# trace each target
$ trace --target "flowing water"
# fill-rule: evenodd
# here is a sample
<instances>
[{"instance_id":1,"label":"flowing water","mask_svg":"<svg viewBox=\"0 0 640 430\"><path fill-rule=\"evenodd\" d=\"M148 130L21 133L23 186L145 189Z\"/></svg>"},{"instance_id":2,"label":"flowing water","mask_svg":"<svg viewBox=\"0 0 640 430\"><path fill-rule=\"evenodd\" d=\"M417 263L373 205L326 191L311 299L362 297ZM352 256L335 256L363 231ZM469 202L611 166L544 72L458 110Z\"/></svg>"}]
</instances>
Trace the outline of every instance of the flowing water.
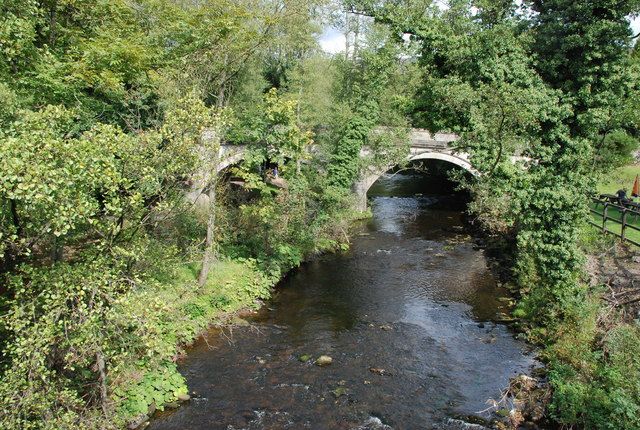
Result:
<instances>
[{"instance_id":1,"label":"flowing water","mask_svg":"<svg viewBox=\"0 0 640 430\"><path fill-rule=\"evenodd\" d=\"M506 326L492 322L502 305L500 297L505 295L488 269L485 255L464 232L460 196L443 195L446 183L415 173L380 180L371 191L373 218L356 233L349 253L324 256L297 269L279 284L272 299L258 312L247 318L250 324L210 332L191 348L180 366L193 393L192 400L176 410L159 414L152 423L151 429L417 429L452 428L452 418L486 417L487 399L497 399L511 376L532 369L534 359ZM314 359L322 355L332 356L332 364L322 367L314 364ZM314 358L304 362L299 359L306 355Z\"/></svg>"}]
</instances>

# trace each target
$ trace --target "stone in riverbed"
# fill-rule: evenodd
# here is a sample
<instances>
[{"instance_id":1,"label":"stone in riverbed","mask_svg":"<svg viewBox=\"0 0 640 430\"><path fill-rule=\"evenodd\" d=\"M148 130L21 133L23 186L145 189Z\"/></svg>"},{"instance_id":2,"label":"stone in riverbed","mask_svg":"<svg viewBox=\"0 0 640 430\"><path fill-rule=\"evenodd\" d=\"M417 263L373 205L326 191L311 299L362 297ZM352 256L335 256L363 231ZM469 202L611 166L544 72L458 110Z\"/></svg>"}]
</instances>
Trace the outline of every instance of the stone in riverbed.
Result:
<instances>
[{"instance_id":1,"label":"stone in riverbed","mask_svg":"<svg viewBox=\"0 0 640 430\"><path fill-rule=\"evenodd\" d=\"M191 399L191 396L188 394L178 394L177 397L178 400L181 401L187 401Z\"/></svg>"},{"instance_id":2,"label":"stone in riverbed","mask_svg":"<svg viewBox=\"0 0 640 430\"><path fill-rule=\"evenodd\" d=\"M489 430L489 428L479 424L470 423L459 419L454 419L450 418L442 424L444 426L438 426L437 429L448 430Z\"/></svg>"},{"instance_id":3,"label":"stone in riverbed","mask_svg":"<svg viewBox=\"0 0 640 430\"><path fill-rule=\"evenodd\" d=\"M305 363L309 361L312 357L311 356L307 354L302 354L304 355L300 355L298 358L299 361Z\"/></svg>"},{"instance_id":4,"label":"stone in riverbed","mask_svg":"<svg viewBox=\"0 0 640 430\"><path fill-rule=\"evenodd\" d=\"M338 387L332 391L332 393L336 399L344 395L348 394L348 392L347 388L340 386L342 387Z\"/></svg>"},{"instance_id":5,"label":"stone in riverbed","mask_svg":"<svg viewBox=\"0 0 640 430\"><path fill-rule=\"evenodd\" d=\"M324 355L322 355L316 359L316 360L315 364L319 366L326 366L331 364L333 360L330 356Z\"/></svg>"}]
</instances>

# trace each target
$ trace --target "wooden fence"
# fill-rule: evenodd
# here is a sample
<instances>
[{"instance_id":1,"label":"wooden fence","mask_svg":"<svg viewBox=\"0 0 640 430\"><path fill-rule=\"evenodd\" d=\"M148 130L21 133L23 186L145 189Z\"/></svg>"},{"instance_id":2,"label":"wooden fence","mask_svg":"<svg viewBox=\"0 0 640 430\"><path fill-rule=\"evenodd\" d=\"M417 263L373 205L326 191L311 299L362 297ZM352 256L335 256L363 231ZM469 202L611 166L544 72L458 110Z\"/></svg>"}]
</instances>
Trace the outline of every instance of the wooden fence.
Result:
<instances>
[{"instance_id":1,"label":"wooden fence","mask_svg":"<svg viewBox=\"0 0 640 430\"><path fill-rule=\"evenodd\" d=\"M590 218L589 223L599 228L603 231L614 235L628 242L640 247L640 226L637 222L640 218L640 212L626 207L595 198L592 198L596 208L591 207L589 211L601 218L602 222L596 222ZM620 232L609 229L607 224L612 222L620 228ZM632 230L638 233L631 233L632 238L628 236ZM598 206L602 206L602 212L598 211ZM636 221L635 225L631 220Z\"/></svg>"}]
</instances>

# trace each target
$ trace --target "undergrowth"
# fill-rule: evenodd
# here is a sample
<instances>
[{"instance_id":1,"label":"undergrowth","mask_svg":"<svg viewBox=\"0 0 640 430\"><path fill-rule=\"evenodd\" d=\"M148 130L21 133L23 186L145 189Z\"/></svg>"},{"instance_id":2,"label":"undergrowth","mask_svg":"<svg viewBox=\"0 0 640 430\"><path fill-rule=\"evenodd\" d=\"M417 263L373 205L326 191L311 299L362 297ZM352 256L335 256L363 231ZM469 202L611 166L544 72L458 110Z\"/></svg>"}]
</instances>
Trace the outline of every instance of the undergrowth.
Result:
<instances>
[{"instance_id":1,"label":"undergrowth","mask_svg":"<svg viewBox=\"0 0 640 430\"><path fill-rule=\"evenodd\" d=\"M545 327L531 326L526 329L529 339L544 346L541 357L547 363L549 384L553 394L548 413L559 425L589 429L640 429L640 324L637 320L630 322L624 320L621 311L602 298L611 291L605 285L590 285L584 278L580 299L565 303L563 317L556 319L555 323ZM603 234L591 226L585 224L580 235L580 246L585 253L597 257L610 252L615 246L615 238ZM529 311L524 302L513 313L519 317L526 316Z\"/></svg>"}]
</instances>

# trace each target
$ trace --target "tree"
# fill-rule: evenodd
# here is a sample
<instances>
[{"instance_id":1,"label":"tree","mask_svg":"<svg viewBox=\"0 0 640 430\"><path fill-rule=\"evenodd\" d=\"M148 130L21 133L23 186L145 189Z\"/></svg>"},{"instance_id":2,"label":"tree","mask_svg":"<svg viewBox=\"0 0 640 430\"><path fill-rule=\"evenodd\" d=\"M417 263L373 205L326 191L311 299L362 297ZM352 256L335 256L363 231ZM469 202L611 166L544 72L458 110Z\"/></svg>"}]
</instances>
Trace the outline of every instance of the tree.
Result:
<instances>
[{"instance_id":1,"label":"tree","mask_svg":"<svg viewBox=\"0 0 640 430\"><path fill-rule=\"evenodd\" d=\"M619 113L636 85L630 69L631 31L627 17L640 11L640 3L636 0L619 1L575 2L566 0L540 1L533 0L526 3L533 10L531 26L534 38L532 47L536 56L537 70L549 85L562 91L564 100L572 106L573 113L568 122L572 136L589 139L598 155L608 134L618 131L629 125Z\"/></svg>"}]
</instances>

